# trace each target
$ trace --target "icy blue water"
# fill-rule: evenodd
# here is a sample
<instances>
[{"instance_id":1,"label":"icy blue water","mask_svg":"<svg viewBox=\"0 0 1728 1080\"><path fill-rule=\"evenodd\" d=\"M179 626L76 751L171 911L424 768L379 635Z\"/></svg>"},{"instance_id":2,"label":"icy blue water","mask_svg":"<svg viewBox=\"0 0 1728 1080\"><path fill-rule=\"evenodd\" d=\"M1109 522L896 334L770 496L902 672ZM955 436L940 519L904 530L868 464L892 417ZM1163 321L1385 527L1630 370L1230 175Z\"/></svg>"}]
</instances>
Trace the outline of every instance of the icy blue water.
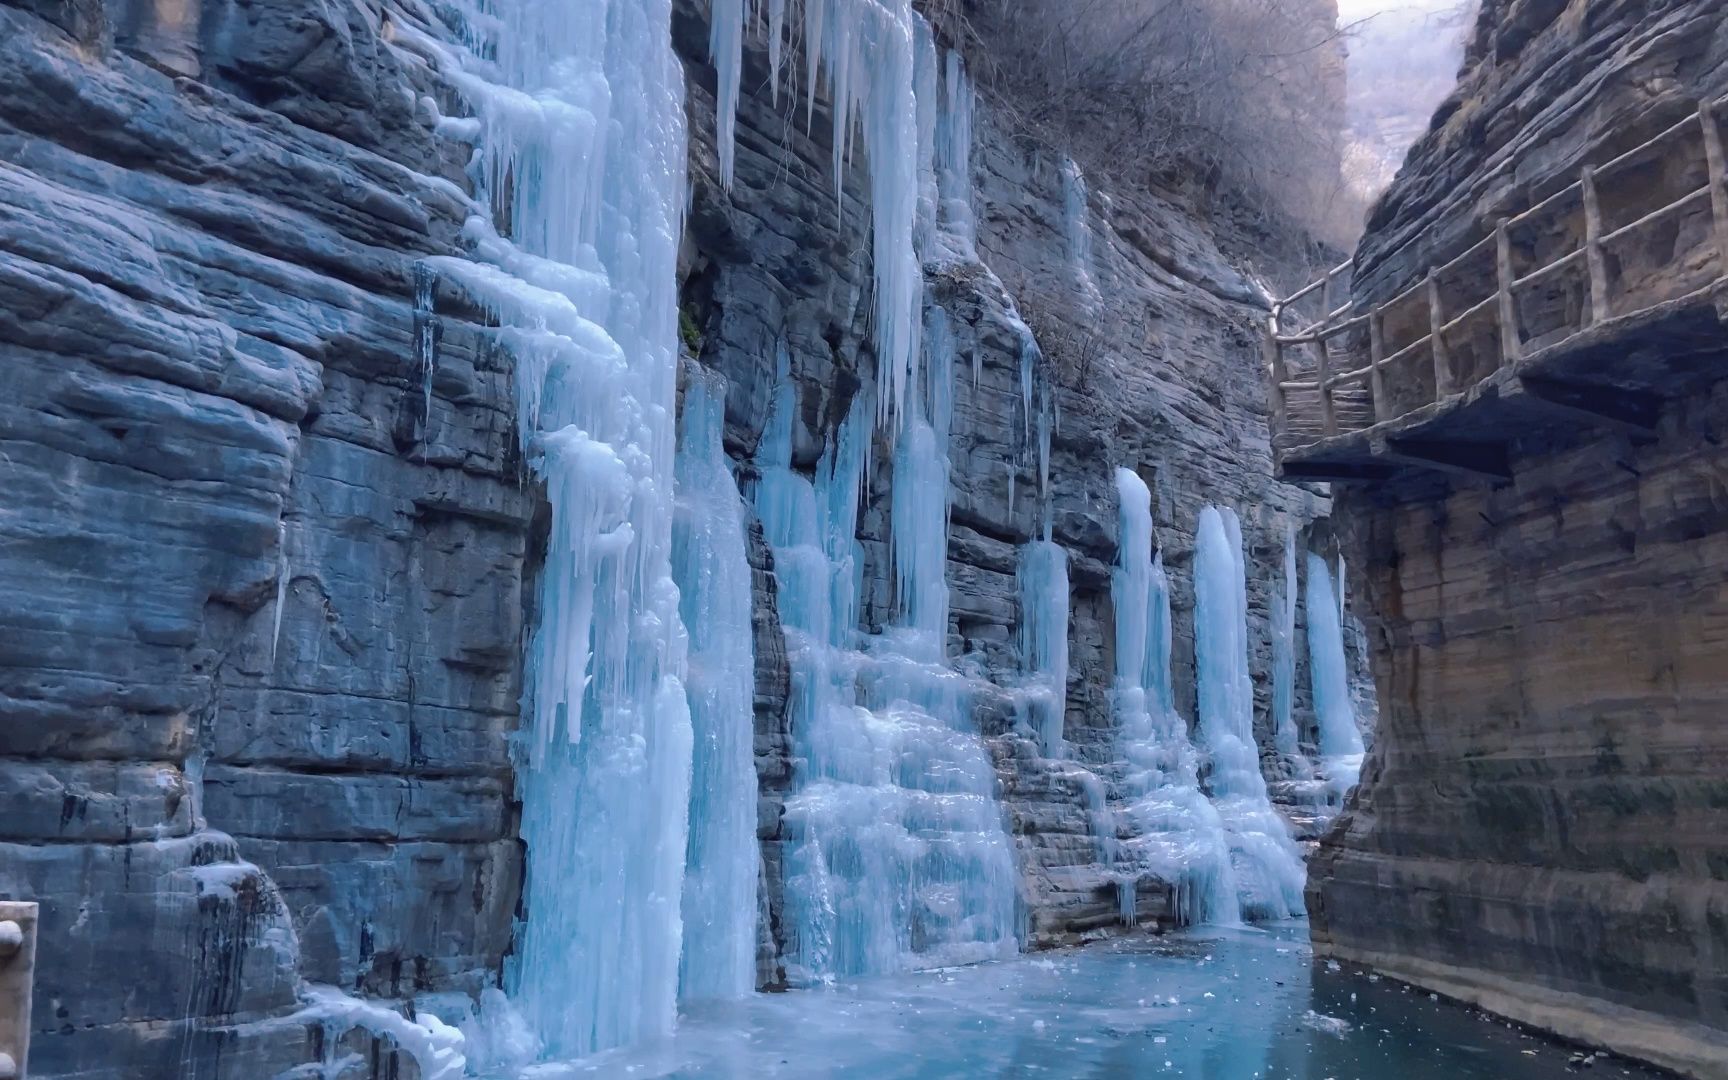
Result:
<instances>
[{"instance_id":1,"label":"icy blue water","mask_svg":"<svg viewBox=\"0 0 1728 1080\"><path fill-rule=\"evenodd\" d=\"M1306 926L1296 925L1139 938L958 969L860 980L832 990L766 995L685 1016L672 1040L567 1066L540 1066L526 1076L640 1078L936 1080L942 1078L1121 1080L1164 1076L1214 1080L1540 1080L1568 1076L1569 1050L1425 994L1311 960ZM1602 1078L1653 1077L1624 1063L1604 1059L1582 1075Z\"/></svg>"}]
</instances>

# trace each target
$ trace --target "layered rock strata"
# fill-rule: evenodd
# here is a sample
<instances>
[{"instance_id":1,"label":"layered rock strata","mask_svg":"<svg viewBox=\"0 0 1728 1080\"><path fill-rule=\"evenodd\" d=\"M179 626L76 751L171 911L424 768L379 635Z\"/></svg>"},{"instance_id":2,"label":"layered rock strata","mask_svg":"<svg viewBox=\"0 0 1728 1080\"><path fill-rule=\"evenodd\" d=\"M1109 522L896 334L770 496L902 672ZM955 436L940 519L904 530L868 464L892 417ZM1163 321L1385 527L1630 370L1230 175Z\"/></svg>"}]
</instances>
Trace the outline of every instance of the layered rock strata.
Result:
<instances>
[{"instance_id":1,"label":"layered rock strata","mask_svg":"<svg viewBox=\"0 0 1728 1080\"><path fill-rule=\"evenodd\" d=\"M1718 586L1728 554L1728 507L1720 487L1728 335L1720 300L1694 305L1683 328L1636 321L1624 339L1603 342L1601 378L1625 388L1610 398L1652 394L1654 429L1617 431L1576 418L1548 429L1502 433L1512 480L1499 486L1410 475L1341 493L1336 520L1352 553L1381 696L1383 721L1355 803L1312 863L1310 902L1317 948L1586 1042L1609 1046L1697 1077L1728 1077L1728 852L1728 743L1718 722L1728 690L1728 602ZM1461 84L1376 212L1357 256L1357 298L1385 299L1476 240L1498 218L1572 182L1580 168L1640 143L1728 89L1728 23L1715 3L1488 3L1484 5ZM1617 250L1610 269L1632 304L1670 296L1722 271L1708 253L1709 213L1703 206ZM1630 180L1641 199L1701 177L1676 160ZM1541 301L1577 312L1578 295L1559 288Z\"/></svg>"},{"instance_id":2,"label":"layered rock strata","mask_svg":"<svg viewBox=\"0 0 1728 1080\"><path fill-rule=\"evenodd\" d=\"M431 96L449 99L419 59L388 42L414 15L391 5L48 3L0 6L0 338L8 389L0 408L0 781L0 894L42 903L31 1076L265 1076L322 1055L315 1026L260 1024L295 1011L301 979L388 999L489 985L508 946L522 857L515 831L507 735L517 724L525 569L532 557L536 502L517 461L509 362L461 317L432 322L419 257L463 253L462 155L431 133Z\"/></svg>"}]
</instances>

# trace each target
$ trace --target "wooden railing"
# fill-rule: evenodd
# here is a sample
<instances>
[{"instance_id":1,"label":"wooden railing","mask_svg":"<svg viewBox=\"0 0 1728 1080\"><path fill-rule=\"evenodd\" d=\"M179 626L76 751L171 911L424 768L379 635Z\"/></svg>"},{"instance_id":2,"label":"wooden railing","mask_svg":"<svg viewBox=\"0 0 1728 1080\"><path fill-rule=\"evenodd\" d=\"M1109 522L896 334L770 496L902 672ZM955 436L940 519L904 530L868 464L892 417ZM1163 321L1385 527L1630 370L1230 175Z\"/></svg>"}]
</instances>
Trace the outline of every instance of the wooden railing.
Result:
<instances>
[{"instance_id":1,"label":"wooden railing","mask_svg":"<svg viewBox=\"0 0 1728 1080\"><path fill-rule=\"evenodd\" d=\"M1574 268L1588 281L1579 285L1589 311L1559 337L1542 341L1545 346L1586 331L1604 320L1656 306L1634 295L1631 310L1617 311L1609 273L1610 253L1626 239L1709 202L1715 276L1728 276L1728 191L1719 110L1726 98L1707 103L1655 136L1601 164L1583 166L1578 179L1512 217L1501 219L1487 235L1389 300L1366 307L1338 295L1352 264L1339 265L1301 290L1273 304L1265 345L1274 444L1285 450L1391 420L1461 392L1519 360L1527 346L1519 315L1520 298ZM1672 152L1693 139L1701 145L1705 179L1701 185L1623 225L1605 230L1601 191L1604 182L1638 167L1674 160L1697 162ZM1515 268L1513 233L1552 217L1560 235L1579 235L1578 245L1519 275ZM1497 346L1497 356L1461 376L1453 363L1458 338L1468 329ZM1340 389L1365 386L1369 402L1352 401L1357 417L1340 420ZM1402 374L1423 392L1394 401L1387 384L1389 372ZM1284 323L1294 310L1311 307L1318 293L1319 317L1292 332ZM1293 376L1290 349L1312 347L1312 368ZM1491 258L1492 274L1477 275L1493 289L1479 298L1470 290L1472 262L1486 272ZM1398 323L1408 341L1392 342L1388 314L1396 311L1405 316ZM1619 210L1641 210L1641 188ZM1573 212L1582 215L1582 228L1564 228ZM1455 287L1448 306L1443 282Z\"/></svg>"}]
</instances>

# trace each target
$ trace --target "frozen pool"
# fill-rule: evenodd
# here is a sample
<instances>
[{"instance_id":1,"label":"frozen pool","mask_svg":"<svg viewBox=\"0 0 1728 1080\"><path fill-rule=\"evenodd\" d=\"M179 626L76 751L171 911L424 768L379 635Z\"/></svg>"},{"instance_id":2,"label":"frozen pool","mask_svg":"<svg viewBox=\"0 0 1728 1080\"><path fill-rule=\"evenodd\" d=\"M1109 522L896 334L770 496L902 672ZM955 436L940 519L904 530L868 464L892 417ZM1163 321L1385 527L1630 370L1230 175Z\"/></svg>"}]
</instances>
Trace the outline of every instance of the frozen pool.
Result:
<instances>
[{"instance_id":1,"label":"frozen pool","mask_svg":"<svg viewBox=\"0 0 1728 1080\"><path fill-rule=\"evenodd\" d=\"M527 1077L690 1078L929 1080L933 1078L1127 1078L1173 1076L1234 1080L1259 1077L1283 1080L1533 1080L1573 1075L1652 1078L1655 1074L1604 1058L1582 1073L1567 1068L1574 1051L1420 992L1312 960L1303 923L1266 929L1222 930L1128 940L959 969L863 980L828 989L772 994L686 1015L674 1039L569 1065L538 1066Z\"/></svg>"}]
</instances>

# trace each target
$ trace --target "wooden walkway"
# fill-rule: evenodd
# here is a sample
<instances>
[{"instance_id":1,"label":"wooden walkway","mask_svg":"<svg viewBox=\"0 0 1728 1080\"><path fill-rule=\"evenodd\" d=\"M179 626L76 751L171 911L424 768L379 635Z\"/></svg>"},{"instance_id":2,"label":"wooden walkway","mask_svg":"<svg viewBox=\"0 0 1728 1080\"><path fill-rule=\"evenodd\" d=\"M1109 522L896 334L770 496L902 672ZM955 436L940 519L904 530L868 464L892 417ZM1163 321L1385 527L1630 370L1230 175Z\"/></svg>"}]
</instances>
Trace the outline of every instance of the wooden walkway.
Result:
<instances>
[{"instance_id":1,"label":"wooden walkway","mask_svg":"<svg viewBox=\"0 0 1728 1080\"><path fill-rule=\"evenodd\" d=\"M1664 399L1717 371L1728 345L1728 178L1720 115L1725 100L1707 104L1643 143L1580 171L1577 179L1495 226L1461 255L1432 269L1390 300L1369 306L1347 299L1349 263L1272 306L1265 343L1273 442L1280 477L1292 480L1373 481L1417 469L1495 480L1509 480L1508 445L1516 438L1582 423L1649 436ZM1604 139L1587 156L1608 158L1609 142ZM1318 301L1310 322L1296 315Z\"/></svg>"}]
</instances>

